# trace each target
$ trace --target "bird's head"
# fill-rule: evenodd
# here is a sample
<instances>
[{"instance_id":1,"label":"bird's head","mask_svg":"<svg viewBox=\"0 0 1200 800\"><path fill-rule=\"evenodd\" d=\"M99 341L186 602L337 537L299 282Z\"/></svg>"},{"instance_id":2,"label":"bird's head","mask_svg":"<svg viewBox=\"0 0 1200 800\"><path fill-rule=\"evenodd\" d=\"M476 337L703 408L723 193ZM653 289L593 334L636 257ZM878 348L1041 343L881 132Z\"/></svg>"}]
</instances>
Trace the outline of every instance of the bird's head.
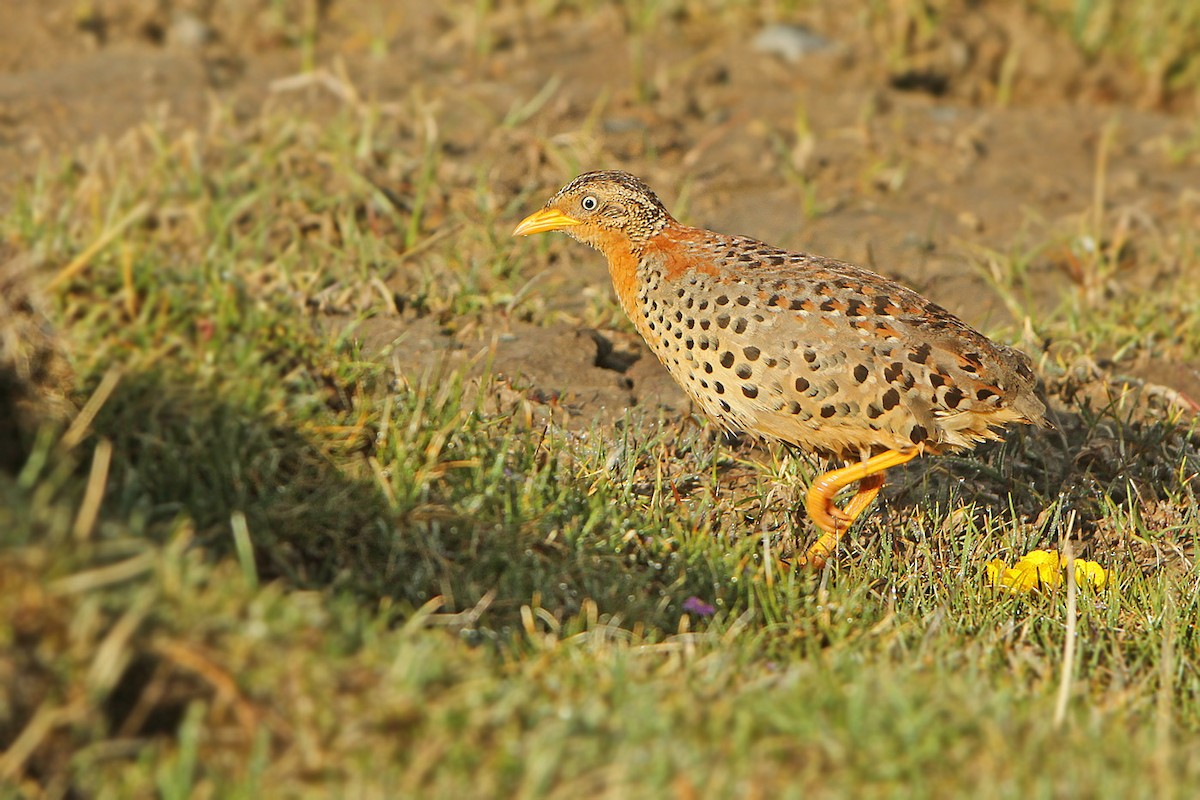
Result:
<instances>
[{"instance_id":1,"label":"bird's head","mask_svg":"<svg viewBox=\"0 0 1200 800\"><path fill-rule=\"evenodd\" d=\"M602 251L606 251L619 241L635 251L673 220L659 199L645 183L633 175L622 171L598 171L583 174L566 185L548 201L545 207L522 220L512 234L516 236L559 230Z\"/></svg>"}]
</instances>

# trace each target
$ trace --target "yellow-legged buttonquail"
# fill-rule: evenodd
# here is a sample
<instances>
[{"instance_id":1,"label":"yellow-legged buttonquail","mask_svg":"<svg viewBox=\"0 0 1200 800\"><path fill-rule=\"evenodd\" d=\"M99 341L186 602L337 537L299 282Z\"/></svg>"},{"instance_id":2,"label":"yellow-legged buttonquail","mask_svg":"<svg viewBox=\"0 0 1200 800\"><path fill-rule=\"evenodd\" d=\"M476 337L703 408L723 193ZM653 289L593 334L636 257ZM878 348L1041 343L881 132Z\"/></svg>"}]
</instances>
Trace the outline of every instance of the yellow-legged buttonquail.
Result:
<instances>
[{"instance_id":1,"label":"yellow-legged buttonquail","mask_svg":"<svg viewBox=\"0 0 1200 800\"><path fill-rule=\"evenodd\" d=\"M1035 379L1025 355L989 339L916 292L866 269L816 255L790 252L747 238L686 226L675 220L647 185L631 173L602 170L578 176L515 228L514 236L560 230L604 253L621 305L653 351L692 399L720 425L855 463L817 478L806 495L806 510L823 533L807 551L807 564L821 566L841 535L876 497L886 469L905 463L916 455L971 448L981 440L1000 438L995 429L1011 422L1043 424L1045 408L1035 393ZM857 492L842 509L833 504L835 494L856 481Z\"/></svg>"}]
</instances>

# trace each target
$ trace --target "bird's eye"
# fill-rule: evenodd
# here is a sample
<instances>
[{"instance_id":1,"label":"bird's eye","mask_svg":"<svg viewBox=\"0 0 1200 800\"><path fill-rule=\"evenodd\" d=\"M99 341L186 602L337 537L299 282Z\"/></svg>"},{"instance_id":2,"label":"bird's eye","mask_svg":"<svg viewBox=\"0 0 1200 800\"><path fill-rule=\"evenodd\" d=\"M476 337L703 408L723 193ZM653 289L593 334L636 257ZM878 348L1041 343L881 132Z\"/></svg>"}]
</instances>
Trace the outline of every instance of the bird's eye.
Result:
<instances>
[{"instance_id":1,"label":"bird's eye","mask_svg":"<svg viewBox=\"0 0 1200 800\"><path fill-rule=\"evenodd\" d=\"M589 195L584 197L581 202L582 208L586 211L593 211L597 209L599 204L597 198Z\"/></svg>"}]
</instances>

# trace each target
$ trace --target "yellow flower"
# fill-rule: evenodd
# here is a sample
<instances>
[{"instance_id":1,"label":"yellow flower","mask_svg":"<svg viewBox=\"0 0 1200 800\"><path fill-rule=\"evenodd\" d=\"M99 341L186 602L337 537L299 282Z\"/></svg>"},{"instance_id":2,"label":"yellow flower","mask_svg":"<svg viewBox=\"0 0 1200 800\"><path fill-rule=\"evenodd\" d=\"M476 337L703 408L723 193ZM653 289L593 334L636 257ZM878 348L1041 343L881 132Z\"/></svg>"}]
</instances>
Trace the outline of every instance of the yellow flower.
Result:
<instances>
[{"instance_id":1,"label":"yellow flower","mask_svg":"<svg viewBox=\"0 0 1200 800\"><path fill-rule=\"evenodd\" d=\"M1062 569L1066 560L1057 552L1046 550L1036 550L1024 555L1012 568L999 558L985 564L988 583L1015 593L1023 593L1042 588L1055 588L1063 582ZM1076 585L1088 585L1100 590L1107 584L1108 574L1097 562L1080 559L1074 559Z\"/></svg>"},{"instance_id":2,"label":"yellow flower","mask_svg":"<svg viewBox=\"0 0 1200 800\"><path fill-rule=\"evenodd\" d=\"M1107 585L1108 575L1105 569L1100 566L1098 562L1076 559L1074 563L1076 580L1079 585L1090 585L1097 589L1102 589Z\"/></svg>"}]
</instances>

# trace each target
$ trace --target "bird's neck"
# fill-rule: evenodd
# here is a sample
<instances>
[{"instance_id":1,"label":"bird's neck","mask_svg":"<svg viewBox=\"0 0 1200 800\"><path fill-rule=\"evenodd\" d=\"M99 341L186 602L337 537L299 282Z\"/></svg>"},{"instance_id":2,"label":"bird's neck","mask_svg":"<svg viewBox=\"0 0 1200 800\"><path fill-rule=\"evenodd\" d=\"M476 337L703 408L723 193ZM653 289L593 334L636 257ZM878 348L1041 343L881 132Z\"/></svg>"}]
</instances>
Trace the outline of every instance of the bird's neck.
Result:
<instances>
[{"instance_id":1,"label":"bird's neck","mask_svg":"<svg viewBox=\"0 0 1200 800\"><path fill-rule=\"evenodd\" d=\"M641 316L637 305L638 283L638 269L645 247L645 243L635 242L622 232L605 230L596 235L590 243L605 256L614 288L622 307L631 320L637 324Z\"/></svg>"},{"instance_id":2,"label":"bird's neck","mask_svg":"<svg viewBox=\"0 0 1200 800\"><path fill-rule=\"evenodd\" d=\"M614 287L623 308L634 324L640 328L646 321L638 299L640 283L647 277L639 274L649 262L660 267L664 278L672 281L691 269L705 269L706 265L691 263L687 256L687 241L702 232L669 219L667 224L653 236L643 240L637 240L617 232L603 232L590 243L605 255Z\"/></svg>"}]
</instances>

